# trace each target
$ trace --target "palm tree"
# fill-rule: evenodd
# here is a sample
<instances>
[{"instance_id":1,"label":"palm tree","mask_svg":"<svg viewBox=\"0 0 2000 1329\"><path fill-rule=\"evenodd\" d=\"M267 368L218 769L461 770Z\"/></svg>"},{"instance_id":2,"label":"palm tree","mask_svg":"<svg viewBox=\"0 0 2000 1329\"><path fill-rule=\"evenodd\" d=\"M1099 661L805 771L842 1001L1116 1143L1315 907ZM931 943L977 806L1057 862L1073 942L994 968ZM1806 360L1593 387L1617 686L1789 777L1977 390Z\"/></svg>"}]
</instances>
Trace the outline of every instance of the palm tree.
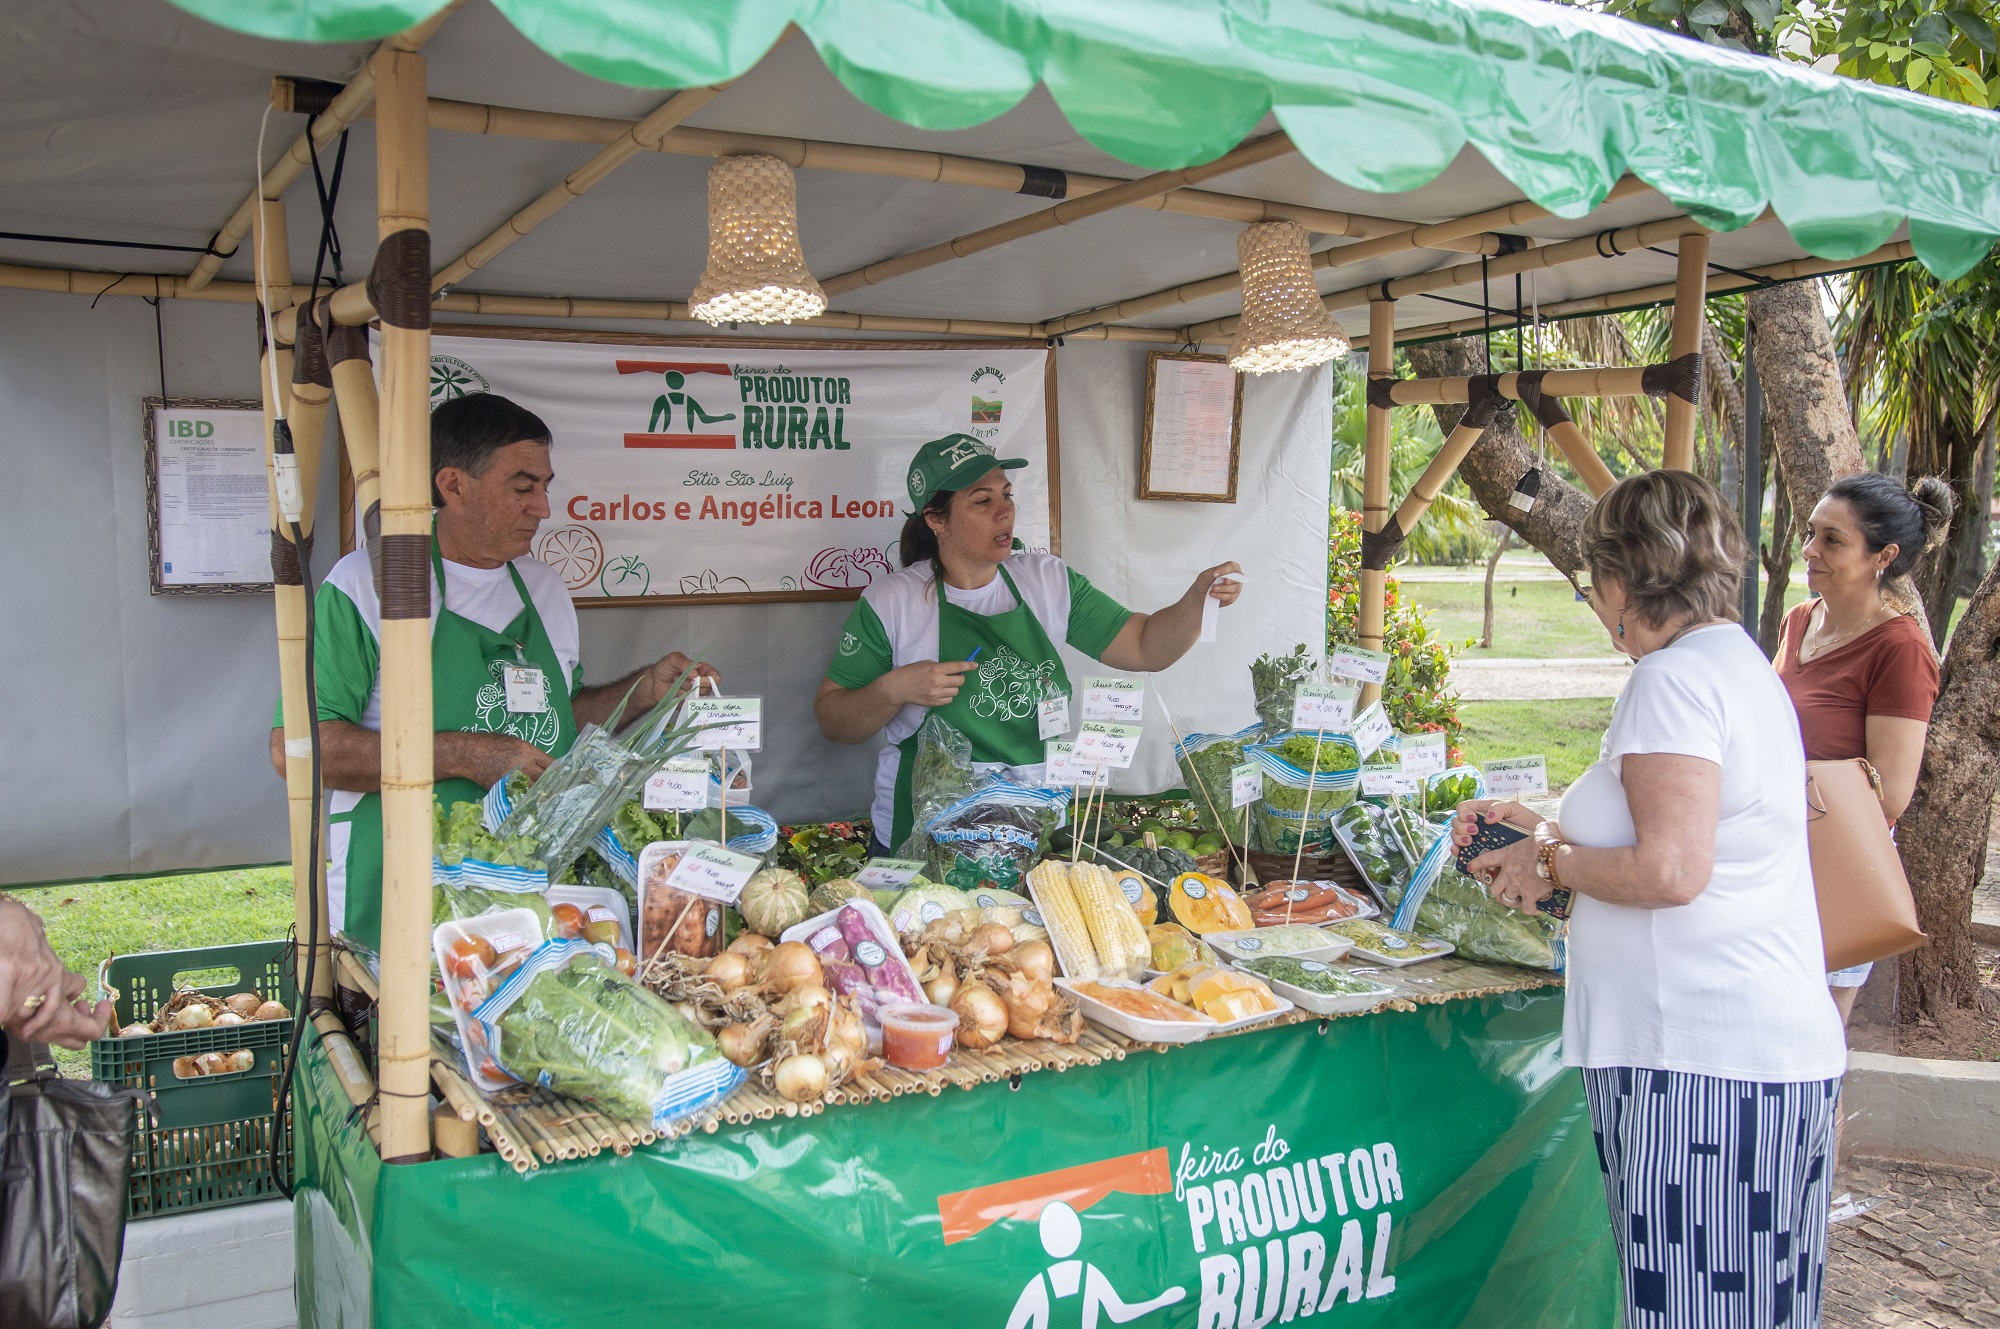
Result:
<instances>
[{"instance_id":1,"label":"palm tree","mask_svg":"<svg viewBox=\"0 0 2000 1329\"><path fill-rule=\"evenodd\" d=\"M1422 563L1458 561L1485 553L1487 517L1460 481L1455 479L1446 486L1402 545L1406 556ZM1366 418L1366 380L1359 374L1348 372L1337 377L1333 399L1332 494L1334 505L1359 511L1363 502L1362 476ZM1406 495L1443 442L1432 412L1392 411L1391 477L1392 505Z\"/></svg>"}]
</instances>

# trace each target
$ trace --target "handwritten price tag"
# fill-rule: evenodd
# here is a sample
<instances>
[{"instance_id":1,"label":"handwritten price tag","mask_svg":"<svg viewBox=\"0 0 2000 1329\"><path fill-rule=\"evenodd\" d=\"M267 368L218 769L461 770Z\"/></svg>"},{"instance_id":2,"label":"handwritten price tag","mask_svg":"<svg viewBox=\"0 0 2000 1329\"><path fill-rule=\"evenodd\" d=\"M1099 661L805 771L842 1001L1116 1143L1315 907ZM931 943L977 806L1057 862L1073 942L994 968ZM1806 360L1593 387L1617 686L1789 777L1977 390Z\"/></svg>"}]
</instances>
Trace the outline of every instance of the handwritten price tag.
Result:
<instances>
[{"instance_id":1,"label":"handwritten price tag","mask_svg":"<svg viewBox=\"0 0 2000 1329\"><path fill-rule=\"evenodd\" d=\"M689 846L664 883L667 887L733 905L762 861L758 856L739 853L711 843L695 842Z\"/></svg>"},{"instance_id":2,"label":"handwritten price tag","mask_svg":"<svg viewBox=\"0 0 2000 1329\"><path fill-rule=\"evenodd\" d=\"M1398 735L1402 770L1408 775L1421 776L1439 774L1447 769L1446 734L1426 733Z\"/></svg>"},{"instance_id":3,"label":"handwritten price tag","mask_svg":"<svg viewBox=\"0 0 2000 1329\"><path fill-rule=\"evenodd\" d=\"M1133 764L1140 742L1142 731L1139 725L1087 721L1082 724L1074 746L1074 756L1082 766L1093 769L1100 765L1114 769L1127 769Z\"/></svg>"},{"instance_id":4,"label":"handwritten price tag","mask_svg":"<svg viewBox=\"0 0 2000 1329\"><path fill-rule=\"evenodd\" d=\"M1143 719L1143 685L1140 681L1110 677L1091 677L1084 680L1081 715L1083 720L1138 725Z\"/></svg>"},{"instance_id":5,"label":"handwritten price tag","mask_svg":"<svg viewBox=\"0 0 2000 1329\"><path fill-rule=\"evenodd\" d=\"M690 699L685 705L685 714L690 722L700 726L697 736L698 747L707 752L725 749L756 751L761 749L761 697L703 697Z\"/></svg>"},{"instance_id":6,"label":"handwritten price tag","mask_svg":"<svg viewBox=\"0 0 2000 1329\"><path fill-rule=\"evenodd\" d=\"M1360 646L1345 645L1338 647L1328 664L1328 672L1336 677L1354 679L1364 683L1381 684L1386 681L1390 657L1385 653L1366 649Z\"/></svg>"},{"instance_id":7,"label":"handwritten price tag","mask_svg":"<svg viewBox=\"0 0 2000 1329\"><path fill-rule=\"evenodd\" d=\"M1492 797L1506 798L1524 794L1545 794L1548 788L1545 756L1535 755L1525 757L1495 760L1486 764L1483 769L1487 794Z\"/></svg>"},{"instance_id":8,"label":"handwritten price tag","mask_svg":"<svg viewBox=\"0 0 2000 1329\"><path fill-rule=\"evenodd\" d=\"M1354 705L1358 697L1358 688L1343 684L1302 684L1296 688L1291 727L1303 731L1317 731L1321 729L1344 731L1352 719Z\"/></svg>"},{"instance_id":9,"label":"handwritten price tag","mask_svg":"<svg viewBox=\"0 0 2000 1329\"><path fill-rule=\"evenodd\" d=\"M1263 790L1263 769L1254 762L1247 762L1230 768L1231 810L1241 808L1261 798Z\"/></svg>"},{"instance_id":10,"label":"handwritten price tag","mask_svg":"<svg viewBox=\"0 0 2000 1329\"><path fill-rule=\"evenodd\" d=\"M708 801L709 763L703 759L677 759L671 761L647 780L642 793L642 806L649 811L667 811L684 812L705 810Z\"/></svg>"},{"instance_id":11,"label":"handwritten price tag","mask_svg":"<svg viewBox=\"0 0 2000 1329\"><path fill-rule=\"evenodd\" d=\"M1419 781L1393 764L1371 764L1361 767L1361 790L1364 796L1378 797L1389 796L1414 796L1419 790Z\"/></svg>"},{"instance_id":12,"label":"handwritten price tag","mask_svg":"<svg viewBox=\"0 0 2000 1329\"><path fill-rule=\"evenodd\" d=\"M1357 717L1353 725L1352 734L1360 755L1364 760L1382 747L1395 732L1379 701L1372 704Z\"/></svg>"},{"instance_id":13,"label":"handwritten price tag","mask_svg":"<svg viewBox=\"0 0 2000 1329\"><path fill-rule=\"evenodd\" d=\"M1046 757L1042 783L1045 788L1075 789L1081 786L1104 788L1108 786L1110 778L1110 767L1083 763L1076 756L1074 743L1065 741L1045 742Z\"/></svg>"},{"instance_id":14,"label":"handwritten price tag","mask_svg":"<svg viewBox=\"0 0 2000 1329\"><path fill-rule=\"evenodd\" d=\"M912 879L923 870L924 864L917 861L880 858L871 858L854 879L858 884L874 890L900 890L906 888Z\"/></svg>"}]
</instances>

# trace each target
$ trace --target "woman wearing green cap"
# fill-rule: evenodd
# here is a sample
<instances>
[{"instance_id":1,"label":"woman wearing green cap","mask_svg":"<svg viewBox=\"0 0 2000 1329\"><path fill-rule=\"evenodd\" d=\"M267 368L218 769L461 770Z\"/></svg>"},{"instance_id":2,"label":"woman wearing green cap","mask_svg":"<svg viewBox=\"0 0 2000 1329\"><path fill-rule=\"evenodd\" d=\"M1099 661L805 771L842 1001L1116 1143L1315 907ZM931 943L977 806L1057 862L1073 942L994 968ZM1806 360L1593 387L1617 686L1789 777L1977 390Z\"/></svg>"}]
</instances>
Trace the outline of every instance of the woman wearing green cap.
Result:
<instances>
[{"instance_id":1,"label":"woman wearing green cap","mask_svg":"<svg viewBox=\"0 0 2000 1329\"><path fill-rule=\"evenodd\" d=\"M1045 697L1070 695L1071 687L1055 643L1059 640L1119 671L1152 672L1170 667L1197 641L1206 597L1226 606L1236 600L1241 585L1216 578L1241 570L1230 562L1202 571L1182 599L1151 615L1126 610L1053 555L1014 552L1015 505L1006 472L1028 466L1026 459L997 457L988 443L956 433L920 447L908 471L908 490L915 509L901 536L901 570L868 586L848 619L814 707L822 731L835 742L859 744L882 732L888 740L878 763L873 810L877 853L886 854L911 834L911 775L917 730L932 709L969 738L974 762L1032 767L1044 759L1038 705Z\"/></svg>"}]
</instances>

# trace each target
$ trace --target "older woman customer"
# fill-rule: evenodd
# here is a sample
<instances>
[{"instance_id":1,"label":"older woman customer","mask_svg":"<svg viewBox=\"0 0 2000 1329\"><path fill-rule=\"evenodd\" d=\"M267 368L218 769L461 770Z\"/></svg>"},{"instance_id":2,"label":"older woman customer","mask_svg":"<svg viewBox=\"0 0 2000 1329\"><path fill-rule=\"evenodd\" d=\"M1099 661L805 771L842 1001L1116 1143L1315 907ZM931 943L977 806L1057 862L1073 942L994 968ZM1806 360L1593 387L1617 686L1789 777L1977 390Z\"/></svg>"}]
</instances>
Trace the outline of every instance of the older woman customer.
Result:
<instances>
[{"instance_id":1,"label":"older woman customer","mask_svg":"<svg viewBox=\"0 0 2000 1329\"><path fill-rule=\"evenodd\" d=\"M1795 706L1808 760L1866 759L1880 775L1883 815L1892 827L1914 794L1940 678L1936 654L1922 625L1898 607L1908 572L1948 531L1956 498L1943 480L1926 476L1907 488L1887 476L1870 472L1847 477L1831 486L1809 517L1803 551L1808 586L1818 596L1793 608L1785 619L1775 666ZM1844 1020L1873 966L1864 964L1827 975Z\"/></svg>"},{"instance_id":2,"label":"older woman customer","mask_svg":"<svg viewBox=\"0 0 2000 1329\"><path fill-rule=\"evenodd\" d=\"M1829 1151L1845 1059L1843 1032L1827 990L1806 838L1803 749L1784 689L1754 642L1732 618L1748 549L1720 494L1693 474L1665 470L1623 480L1600 500L1583 526L1592 605L1619 650L1637 661L1602 743L1601 756L1566 792L1559 821L1545 821L1519 804L1479 799L1462 806L1452 834L1465 844L1480 817L1532 832L1529 838L1472 860L1499 902L1533 912L1557 888L1573 893L1563 1059L1582 1071L1624 1275L1627 1325L1656 1327L1818 1325L1828 1222Z\"/></svg>"}]
</instances>

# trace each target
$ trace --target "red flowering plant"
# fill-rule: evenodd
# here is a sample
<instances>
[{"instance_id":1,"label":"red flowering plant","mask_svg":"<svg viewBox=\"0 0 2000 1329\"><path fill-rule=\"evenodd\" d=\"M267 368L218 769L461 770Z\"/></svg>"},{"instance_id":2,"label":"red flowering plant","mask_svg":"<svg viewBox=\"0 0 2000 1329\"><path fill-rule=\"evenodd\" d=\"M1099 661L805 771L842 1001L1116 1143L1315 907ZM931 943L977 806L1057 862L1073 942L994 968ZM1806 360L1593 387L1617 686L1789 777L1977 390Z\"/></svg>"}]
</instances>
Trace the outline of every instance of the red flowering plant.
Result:
<instances>
[{"instance_id":1,"label":"red flowering plant","mask_svg":"<svg viewBox=\"0 0 2000 1329\"><path fill-rule=\"evenodd\" d=\"M1452 763L1464 759L1459 746L1461 727L1458 698L1450 688L1451 662L1456 652L1466 644L1448 641L1431 628L1426 612L1401 596L1397 578L1386 574L1383 650L1390 656L1388 677L1383 690L1384 709L1398 732L1445 732ZM1327 647L1329 654L1339 645L1360 645L1360 514L1335 506L1330 512Z\"/></svg>"}]
</instances>

